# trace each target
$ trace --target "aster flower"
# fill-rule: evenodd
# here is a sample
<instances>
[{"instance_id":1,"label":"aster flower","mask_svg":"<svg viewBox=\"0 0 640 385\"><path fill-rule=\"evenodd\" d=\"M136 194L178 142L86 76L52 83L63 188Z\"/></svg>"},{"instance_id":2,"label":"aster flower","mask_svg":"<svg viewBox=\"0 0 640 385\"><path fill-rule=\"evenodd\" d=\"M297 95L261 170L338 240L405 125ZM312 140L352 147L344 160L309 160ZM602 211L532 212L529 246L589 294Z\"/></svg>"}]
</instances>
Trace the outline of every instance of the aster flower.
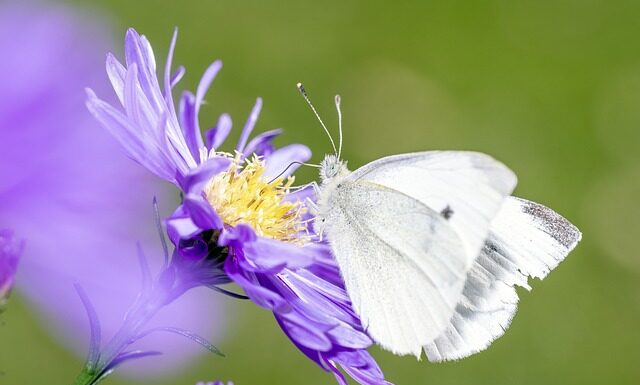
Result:
<instances>
[{"instance_id":1,"label":"aster flower","mask_svg":"<svg viewBox=\"0 0 640 385\"><path fill-rule=\"evenodd\" d=\"M85 14L73 8L41 2L1 1L0 6L0 46L5 54L0 61L0 73L4 74L0 91L0 228L11 228L26 246L21 256L14 289L46 332L58 343L82 356L86 351L86 316L74 288L74 282L79 282L100 311L102 332L107 336L113 335L121 325L124 314L140 290L138 262L135 256L135 242L139 241L150 255L159 255L162 251L148 219L151 199L155 194L161 202L173 202L173 197L161 182L123 156L116 141L100 127L86 110L83 89L90 82L102 91L108 84L100 67L111 31L93 15ZM154 326L169 325L189 330L212 339L222 331L225 318L221 316L221 301L205 292L191 292L172 303L171 309L154 316ZM166 355L124 367L125 375L139 377L159 377L177 371L203 352L201 348L162 333L153 333L137 344L136 349L148 350L161 346ZM29 383L33 376L30 367L16 364L2 379L9 383ZM32 358L28 349L14 349L3 365ZM160 268L162 257L151 261L154 272Z\"/></svg>"},{"instance_id":2,"label":"aster flower","mask_svg":"<svg viewBox=\"0 0 640 385\"><path fill-rule=\"evenodd\" d=\"M201 138L198 116L205 94L223 64L217 60L206 70L195 93L186 92L181 96L179 112L175 109L171 90L184 73L182 66L171 75L171 62L177 37L174 33L164 71L163 88L159 85L153 51L147 39L131 29L127 33L125 41L126 68L112 55L107 56L107 72L124 111L116 109L89 91L87 105L96 118L119 140L130 157L158 176L176 185L184 197L183 202L166 221L168 234L178 253L198 261L214 257L223 262L225 275L240 286L254 303L272 311L280 327L300 350L323 369L332 372L340 384L347 384L341 369L361 384L387 384L377 364L366 350L372 343L352 308L337 267L327 245L313 241L313 231L308 225L310 219L305 202L313 198L310 189L293 190L291 174L299 163L306 161L311 155L307 147L297 144L277 149L271 143L281 130L268 131L249 140L263 103L259 98L245 123L233 155L218 151L231 129L231 119L225 113Z\"/></svg>"},{"instance_id":3,"label":"aster flower","mask_svg":"<svg viewBox=\"0 0 640 385\"><path fill-rule=\"evenodd\" d=\"M0 229L0 311L1 311L10 293L14 283L14 277L17 269L18 261L24 247L24 243L14 240L12 231L5 229Z\"/></svg>"}]
</instances>

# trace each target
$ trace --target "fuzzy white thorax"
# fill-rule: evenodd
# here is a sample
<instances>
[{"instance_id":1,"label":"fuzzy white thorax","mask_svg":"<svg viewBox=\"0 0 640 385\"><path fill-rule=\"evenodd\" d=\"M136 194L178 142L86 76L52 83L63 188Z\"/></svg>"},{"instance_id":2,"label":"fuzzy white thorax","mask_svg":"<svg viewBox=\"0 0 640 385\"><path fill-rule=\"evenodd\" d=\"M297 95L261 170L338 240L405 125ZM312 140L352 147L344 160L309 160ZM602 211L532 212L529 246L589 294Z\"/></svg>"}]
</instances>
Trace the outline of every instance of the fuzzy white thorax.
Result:
<instances>
[{"instance_id":1,"label":"fuzzy white thorax","mask_svg":"<svg viewBox=\"0 0 640 385\"><path fill-rule=\"evenodd\" d=\"M339 159L337 155L331 154L327 154L320 164L320 171L319 173L321 182L320 186L316 189L317 207L314 222L314 228L317 234L321 237L325 228L328 211L331 206L329 201L335 190L351 172L347 167L347 162Z\"/></svg>"}]
</instances>

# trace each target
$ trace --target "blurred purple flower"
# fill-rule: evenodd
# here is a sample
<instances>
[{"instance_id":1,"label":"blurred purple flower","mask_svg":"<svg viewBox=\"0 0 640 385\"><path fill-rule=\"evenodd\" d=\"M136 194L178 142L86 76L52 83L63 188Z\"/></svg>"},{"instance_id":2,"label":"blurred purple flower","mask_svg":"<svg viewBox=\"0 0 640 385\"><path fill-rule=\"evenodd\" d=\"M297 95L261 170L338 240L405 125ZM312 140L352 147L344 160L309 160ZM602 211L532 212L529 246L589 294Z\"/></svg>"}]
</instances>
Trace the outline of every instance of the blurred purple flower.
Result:
<instances>
[{"instance_id":1,"label":"blurred purple flower","mask_svg":"<svg viewBox=\"0 0 640 385\"><path fill-rule=\"evenodd\" d=\"M123 315L140 291L140 276L135 246L136 239L141 241L148 252L158 255L162 253L152 227L151 202L154 194L163 201L172 202L169 194L146 173L123 156L116 141L98 127L85 109L83 87L87 84L102 84L103 74L99 69L109 33L96 18L64 7L9 2L0 4L0 48L5 54L0 62L0 72L3 76L0 92L0 227L12 228L27 244L17 276L17 291L27 298L44 319L43 323L59 341L84 354L86 345L86 317L73 285L76 280L84 287L98 310L104 334L113 334L121 324ZM155 325L180 327L211 337L219 332L223 320L207 292L188 293L173 305L171 310L159 313ZM150 346L162 346L169 354L137 366L136 374L143 376L161 376L168 372L174 372L202 351L197 346L162 334L154 334L139 345L140 350Z\"/></svg>"},{"instance_id":2,"label":"blurred purple flower","mask_svg":"<svg viewBox=\"0 0 640 385\"><path fill-rule=\"evenodd\" d=\"M151 46L145 37L130 28L125 39L126 68L112 54L107 57L107 72L124 111L118 110L99 98L89 89L87 105L92 113L123 146L130 157L158 176L175 184L184 194L184 201L167 220L167 231L179 255L194 261L223 260L225 274L243 288L248 297L255 303L274 312L278 324L299 349L322 368L333 373L340 384L348 384L340 369L362 384L388 384L376 363L366 350L372 343L352 309L337 267L326 244L311 242L313 235L305 202L312 197L310 189L292 191L290 175L298 164L310 158L310 150L299 143L275 150L272 140L281 130L267 131L248 141L263 103L258 99L241 133L234 155L217 152L231 130L231 119L224 113L216 125L201 136L198 120L198 113L207 90L223 64L217 60L205 71L195 94L186 91L181 99L179 112L175 110L171 91L184 72L183 67L171 75L171 64L176 38L174 34L164 72L162 89L156 77L155 60Z\"/></svg>"},{"instance_id":3,"label":"blurred purple flower","mask_svg":"<svg viewBox=\"0 0 640 385\"><path fill-rule=\"evenodd\" d=\"M12 231L5 229L0 229L0 311L2 310L2 306L8 297L14 284L14 276L16 272L19 258L24 248L24 243L14 239Z\"/></svg>"}]
</instances>

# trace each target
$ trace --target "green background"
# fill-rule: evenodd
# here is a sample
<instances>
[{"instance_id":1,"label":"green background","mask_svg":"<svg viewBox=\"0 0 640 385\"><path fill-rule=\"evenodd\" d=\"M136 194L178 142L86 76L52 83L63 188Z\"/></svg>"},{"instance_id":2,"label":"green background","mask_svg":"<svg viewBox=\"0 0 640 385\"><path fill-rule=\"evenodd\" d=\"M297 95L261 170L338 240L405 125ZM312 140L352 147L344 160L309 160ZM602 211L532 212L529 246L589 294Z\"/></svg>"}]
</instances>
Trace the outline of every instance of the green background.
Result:
<instances>
[{"instance_id":1,"label":"green background","mask_svg":"<svg viewBox=\"0 0 640 385\"><path fill-rule=\"evenodd\" d=\"M246 117L257 95L266 101L256 130L284 127L286 131L277 144L303 142L314 150L314 163L330 150L329 142L294 87L302 80L325 120L334 128L333 94L342 94L345 135L344 155L352 169L384 155L430 149L471 149L489 153L509 165L520 177L516 194L549 205L574 222L584 233L583 241L564 263L543 282L534 281L532 294L521 289L521 307L510 330L486 351L462 361L437 365L372 349L389 380L397 384L640 384L640 259L635 241L640 235L640 6L640 1L426 1L404 2L364 1L176 1L171 2L111 0L93 4L75 2L112 23L114 35L113 51L121 52L125 27L133 26L149 37L162 64L174 25L181 29L174 63L185 64L188 73L183 85L192 88L210 61L219 57L226 63L200 116L205 127L226 110L239 122ZM204 356L185 371L163 379L136 384L194 384L197 380L232 379L238 385L279 384L331 384L333 380L300 354L282 334L269 313L246 302L226 302L234 309L225 340L215 341L228 357ZM32 318L32 313L17 296L4 316L0 347L7 367L26 384L69 384L83 361L61 348ZM124 385L135 383L116 376L104 384ZM315 178L313 170L301 170L300 181Z\"/></svg>"}]
</instances>

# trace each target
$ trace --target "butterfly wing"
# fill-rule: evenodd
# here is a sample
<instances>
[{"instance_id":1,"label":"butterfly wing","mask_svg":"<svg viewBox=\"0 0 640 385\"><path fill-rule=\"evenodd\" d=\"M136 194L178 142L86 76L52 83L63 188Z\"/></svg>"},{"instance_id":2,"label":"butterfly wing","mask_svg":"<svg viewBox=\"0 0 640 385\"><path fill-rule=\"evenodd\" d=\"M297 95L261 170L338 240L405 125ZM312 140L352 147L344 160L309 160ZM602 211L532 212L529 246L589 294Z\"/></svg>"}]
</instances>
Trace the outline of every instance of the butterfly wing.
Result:
<instances>
[{"instance_id":1,"label":"butterfly wing","mask_svg":"<svg viewBox=\"0 0 640 385\"><path fill-rule=\"evenodd\" d=\"M515 174L505 166L488 155L476 152L454 151L431 151L398 155L382 158L366 165L352 173L350 180L367 180L397 190L418 200L435 211L446 215L450 224L463 240L470 264L478 254L488 233L490 223L497 214L505 198L511 194L517 182Z\"/></svg>"},{"instance_id":2,"label":"butterfly wing","mask_svg":"<svg viewBox=\"0 0 640 385\"><path fill-rule=\"evenodd\" d=\"M432 341L447 327L461 296L467 272L479 251L492 219L515 184L515 175L502 164L483 154L460 152L428 152L389 157L373 162L351 174L344 182L339 184L324 203L328 208L326 233L333 249L355 309L372 338L386 349L400 355L409 354L420 355L422 346Z\"/></svg>"},{"instance_id":3,"label":"butterfly wing","mask_svg":"<svg viewBox=\"0 0 640 385\"><path fill-rule=\"evenodd\" d=\"M518 297L514 286L517 285L531 290L527 282L529 277L542 279L561 262L576 245L581 238L581 232L566 219L545 206L519 198L511 197L506 200L498 215L492 223L489 235L481 253L468 273L462 300L457 306L448 328L431 343L425 345L425 351L430 361L436 362L463 358L486 348L493 341L504 334L516 312Z\"/></svg>"}]
</instances>

